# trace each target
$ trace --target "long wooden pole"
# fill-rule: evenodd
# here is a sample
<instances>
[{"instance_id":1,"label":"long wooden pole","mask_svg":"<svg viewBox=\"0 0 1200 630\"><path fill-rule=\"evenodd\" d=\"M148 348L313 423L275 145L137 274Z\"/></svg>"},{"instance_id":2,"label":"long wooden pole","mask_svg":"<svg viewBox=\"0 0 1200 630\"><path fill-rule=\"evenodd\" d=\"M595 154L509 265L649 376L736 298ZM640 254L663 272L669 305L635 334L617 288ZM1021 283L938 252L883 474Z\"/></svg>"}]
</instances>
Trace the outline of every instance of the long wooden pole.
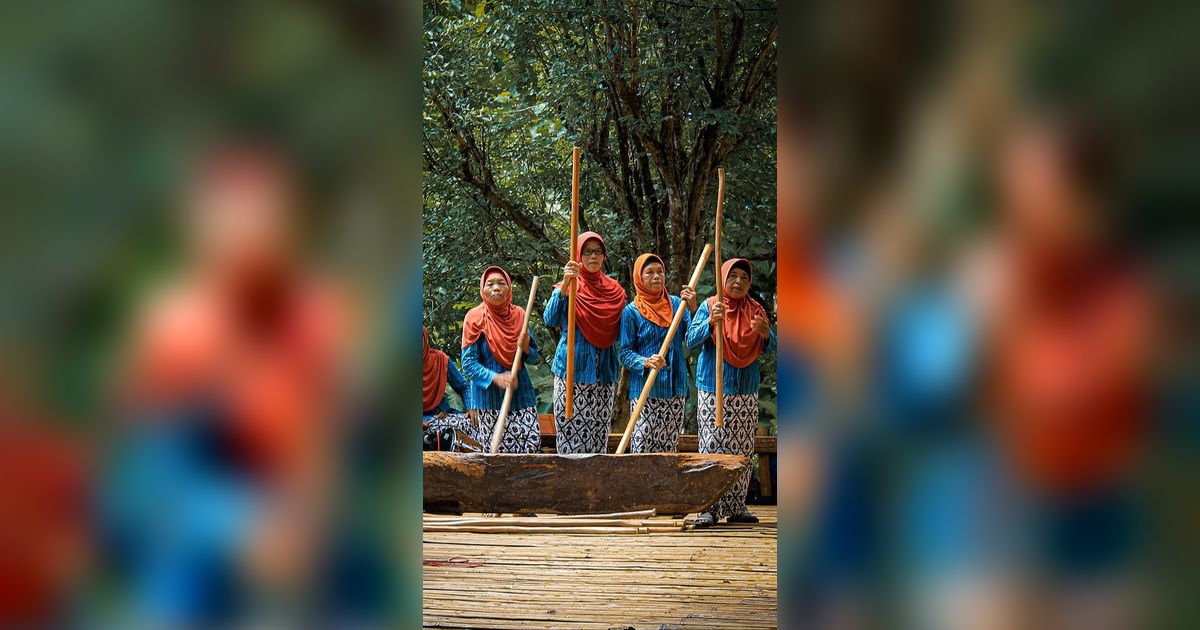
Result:
<instances>
[{"instance_id":1,"label":"long wooden pole","mask_svg":"<svg viewBox=\"0 0 1200 630\"><path fill-rule=\"evenodd\" d=\"M659 368L652 368L647 378L628 422L621 440L615 452L619 454L625 453L630 441L635 425L641 414L649 397L650 392L659 372ZM681 301L675 312L673 319L659 351L660 356L667 357L672 340L682 320L684 310L687 306L686 302ZM711 244L706 244L690 279L688 286L694 290L710 254L712 250Z\"/></svg>"},{"instance_id":2,"label":"long wooden pole","mask_svg":"<svg viewBox=\"0 0 1200 630\"><path fill-rule=\"evenodd\" d=\"M536 518L540 521L560 519L628 519L651 518L657 516L657 511L654 509L644 510L598 514L547 514L529 518ZM449 521L459 521L471 518L460 515L436 514L427 513L422 515L425 522L442 520Z\"/></svg>"},{"instance_id":3,"label":"long wooden pole","mask_svg":"<svg viewBox=\"0 0 1200 630\"><path fill-rule=\"evenodd\" d=\"M638 535L651 533L651 528L645 527L545 527L523 526L485 527L471 525L423 525L423 532L457 532L491 534L590 534L613 535ZM682 526L667 531L682 531Z\"/></svg>"},{"instance_id":4,"label":"long wooden pole","mask_svg":"<svg viewBox=\"0 0 1200 630\"><path fill-rule=\"evenodd\" d=\"M721 249L723 209L723 201L725 181L724 168L718 168L718 189L716 207L715 230L714 240L715 248L714 267L716 279L715 283L717 303L723 305L724 290L721 269L722 264ZM719 325L715 339L715 426L724 427L723 400L723 369L724 361L723 338L723 322Z\"/></svg>"},{"instance_id":5,"label":"long wooden pole","mask_svg":"<svg viewBox=\"0 0 1200 630\"><path fill-rule=\"evenodd\" d=\"M575 519L563 517L551 518L538 516L534 517L497 518L493 517L486 517L451 519L425 519L422 524L429 525L444 525L448 526L463 525L472 525L486 527L499 527L516 525L548 527L598 526L644 527L655 528L678 528L684 525L684 521L680 519Z\"/></svg>"},{"instance_id":6,"label":"long wooden pole","mask_svg":"<svg viewBox=\"0 0 1200 630\"><path fill-rule=\"evenodd\" d=\"M564 417L569 420L573 418L573 398L575 347L576 306L576 292L577 280L574 280L568 290L568 298L567 349L565 372L565 386ZM580 147L574 147L572 153L572 183L570 236L568 260L577 260L578 219L580 176Z\"/></svg>"},{"instance_id":7,"label":"long wooden pole","mask_svg":"<svg viewBox=\"0 0 1200 630\"><path fill-rule=\"evenodd\" d=\"M522 357L521 346L528 335L528 327L530 316L539 281L539 276L534 276L531 283L529 296L523 319L521 331L511 370L513 377L510 385L506 390L502 405L493 433L490 453L497 453L505 430L506 421L511 407L513 397L519 381L519 375L522 365Z\"/></svg>"}]
</instances>

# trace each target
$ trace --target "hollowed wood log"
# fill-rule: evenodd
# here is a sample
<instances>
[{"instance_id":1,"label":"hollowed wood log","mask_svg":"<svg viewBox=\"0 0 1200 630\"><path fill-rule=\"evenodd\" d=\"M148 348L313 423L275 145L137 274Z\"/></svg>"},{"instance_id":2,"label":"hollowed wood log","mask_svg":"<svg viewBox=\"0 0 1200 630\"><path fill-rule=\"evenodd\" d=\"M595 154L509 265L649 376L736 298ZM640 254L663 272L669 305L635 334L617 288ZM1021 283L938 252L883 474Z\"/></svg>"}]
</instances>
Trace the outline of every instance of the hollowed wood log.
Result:
<instances>
[{"instance_id":1,"label":"hollowed wood log","mask_svg":"<svg viewBox=\"0 0 1200 630\"><path fill-rule=\"evenodd\" d=\"M709 508L730 488L749 461L746 456L690 453L666 454L572 454L491 454L424 451L424 508L430 512L459 512L583 514L653 509L663 515L697 513Z\"/></svg>"}]
</instances>

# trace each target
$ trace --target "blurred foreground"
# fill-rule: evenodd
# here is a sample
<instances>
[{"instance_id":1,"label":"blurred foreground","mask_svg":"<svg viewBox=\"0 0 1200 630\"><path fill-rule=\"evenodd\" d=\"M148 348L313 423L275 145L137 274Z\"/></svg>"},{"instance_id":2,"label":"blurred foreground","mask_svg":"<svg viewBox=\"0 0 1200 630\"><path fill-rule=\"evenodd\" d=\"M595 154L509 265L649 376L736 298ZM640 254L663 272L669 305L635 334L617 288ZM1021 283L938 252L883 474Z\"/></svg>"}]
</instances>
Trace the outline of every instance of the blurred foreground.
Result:
<instances>
[{"instance_id":1,"label":"blurred foreground","mask_svg":"<svg viewBox=\"0 0 1200 630\"><path fill-rule=\"evenodd\" d=\"M1195 495L1197 440L1196 269L1199 138L1192 120L1200 93L1177 82L1195 52L1196 11L1182 3L1105 4L969 2L900 6L864 1L795 10L784 20L799 30L792 46L781 44L784 72L779 133L780 355L781 525L781 576L786 626L807 628L1131 628L1196 626L1200 613L1189 591L1200 554Z\"/></svg>"},{"instance_id":2,"label":"blurred foreground","mask_svg":"<svg viewBox=\"0 0 1200 630\"><path fill-rule=\"evenodd\" d=\"M1200 445L1196 325L1200 141L1197 136L1197 3L895 3L857 0L780 9L779 256L780 582L786 628L1197 628L1200 603L1191 593L1200 556L1195 485ZM0 626L220 627L236 623L399 625L397 610L417 610L418 432L402 430L416 399L417 242L417 87L414 10L400 15L382 3L206 4L203 11L138 0L113 3L12 3L7 6L0 157L5 177L0 318L0 507ZM393 57L408 51L413 73Z\"/></svg>"},{"instance_id":3,"label":"blurred foreground","mask_svg":"<svg viewBox=\"0 0 1200 630\"><path fill-rule=\"evenodd\" d=\"M400 430L399 417L416 417L418 403L399 382L417 383L415 331L419 312L419 169L416 151L420 83L415 3L220 3L191 6L134 0L112 3L7 3L0 12L4 26L0 152L4 212L0 236L0 454L6 469L0 484L0 627L389 627L418 618L418 522L396 516L419 511L419 433ZM407 443L415 457L398 457Z\"/></svg>"}]
</instances>

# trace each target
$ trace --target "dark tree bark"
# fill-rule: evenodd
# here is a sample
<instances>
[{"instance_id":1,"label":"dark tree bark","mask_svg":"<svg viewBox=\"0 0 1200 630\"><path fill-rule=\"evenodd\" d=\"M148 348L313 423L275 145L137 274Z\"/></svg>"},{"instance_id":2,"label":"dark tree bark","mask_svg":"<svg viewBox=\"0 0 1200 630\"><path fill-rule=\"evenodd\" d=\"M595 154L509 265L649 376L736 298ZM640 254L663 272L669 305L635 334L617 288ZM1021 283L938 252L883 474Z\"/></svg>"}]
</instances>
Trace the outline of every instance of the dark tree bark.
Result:
<instances>
[{"instance_id":1,"label":"dark tree bark","mask_svg":"<svg viewBox=\"0 0 1200 630\"><path fill-rule=\"evenodd\" d=\"M628 217L633 229L631 250L657 252L667 260L670 286L674 292L686 281L709 234L714 201L710 189L718 169L745 140L751 115L775 71L777 26L758 41L747 41L747 18L739 5L710 11L712 22L711 38L703 46L670 41L669 34L684 31L684 21L702 13L656 10L653 15L641 16L641 2L613 3L601 0L600 10L581 19L564 12L530 18L542 26L557 19L558 32L578 34L587 66L602 77L591 116L577 125L560 115L567 130L583 148L586 172L602 184L615 199L615 210ZM530 212L516 204L497 186L483 146L461 123L461 116L436 88L426 86L443 126L455 140L460 158L456 165L443 164L426 151L426 169L458 180L477 191L503 217L540 242L549 243L558 262L566 262L566 249L555 245ZM683 63L699 68L702 103L695 103L696 95L682 95L674 82L659 80L651 90L643 79L643 68ZM721 114L723 122L689 123L688 117L696 108ZM543 64L552 64L562 51L549 41L546 49L529 52ZM658 32L651 38L641 32L642 23L651 19ZM629 269L617 269L619 275L627 280Z\"/></svg>"}]
</instances>

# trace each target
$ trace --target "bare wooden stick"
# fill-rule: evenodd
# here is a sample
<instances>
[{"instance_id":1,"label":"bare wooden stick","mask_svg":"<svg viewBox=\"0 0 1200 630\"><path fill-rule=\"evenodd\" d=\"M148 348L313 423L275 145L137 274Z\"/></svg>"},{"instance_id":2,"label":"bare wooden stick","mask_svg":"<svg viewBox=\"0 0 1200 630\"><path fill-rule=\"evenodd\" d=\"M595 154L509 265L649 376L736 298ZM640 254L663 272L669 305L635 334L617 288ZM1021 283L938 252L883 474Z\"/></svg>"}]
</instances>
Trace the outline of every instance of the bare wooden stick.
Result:
<instances>
[{"instance_id":1,"label":"bare wooden stick","mask_svg":"<svg viewBox=\"0 0 1200 630\"><path fill-rule=\"evenodd\" d=\"M565 371L565 386L564 413L565 419L573 419L573 398L576 318L576 289L578 280L575 278L568 289L567 351ZM578 219L580 176L580 147L574 147L572 153L572 186L570 235L568 260L577 260Z\"/></svg>"},{"instance_id":2,"label":"bare wooden stick","mask_svg":"<svg viewBox=\"0 0 1200 630\"><path fill-rule=\"evenodd\" d=\"M724 188L725 184L724 169L718 168L718 189L716 207L715 230L714 240L715 250L714 266L716 279L715 283L717 303L723 305L724 289L723 285L724 279L721 273L722 260L721 251ZM724 351L723 346L723 321L719 323L715 337L715 426L724 427L723 399L724 401L723 378Z\"/></svg>"},{"instance_id":3,"label":"bare wooden stick","mask_svg":"<svg viewBox=\"0 0 1200 630\"><path fill-rule=\"evenodd\" d=\"M627 425L615 454L621 454L625 453L637 422L644 408L655 380L659 372L659 368L651 368ZM687 306L686 302L681 301L676 310L666 336L660 348L659 355L664 357L668 356L668 352L673 338L682 320L684 310ZM688 285L694 290L712 249L711 244L705 244L700 259L693 272Z\"/></svg>"},{"instance_id":4,"label":"bare wooden stick","mask_svg":"<svg viewBox=\"0 0 1200 630\"><path fill-rule=\"evenodd\" d=\"M459 532L482 533L547 534L647 534L651 533L651 528L629 527L529 527L518 526L496 527L487 527L471 525L424 525L423 532Z\"/></svg>"},{"instance_id":5,"label":"bare wooden stick","mask_svg":"<svg viewBox=\"0 0 1200 630\"><path fill-rule=\"evenodd\" d=\"M598 519L609 518L645 518L657 516L657 512L654 508L648 510L644 510L603 514L560 515L550 515L546 518L594 518Z\"/></svg>"},{"instance_id":6,"label":"bare wooden stick","mask_svg":"<svg viewBox=\"0 0 1200 630\"><path fill-rule=\"evenodd\" d=\"M648 518L658 515L655 509L599 514L559 514L538 515L537 519L615 519ZM431 520L459 520L475 518L480 518L460 515L430 514L424 514L423 518L427 522Z\"/></svg>"},{"instance_id":7,"label":"bare wooden stick","mask_svg":"<svg viewBox=\"0 0 1200 630\"><path fill-rule=\"evenodd\" d=\"M684 524L683 520L606 519L560 519L536 517L527 518L515 517L513 518L476 518L452 520L442 519L430 519L422 522L426 525L477 525L485 527L526 526L551 527L603 526L622 527L642 527L658 529L667 528L678 528Z\"/></svg>"},{"instance_id":8,"label":"bare wooden stick","mask_svg":"<svg viewBox=\"0 0 1200 630\"><path fill-rule=\"evenodd\" d=\"M508 415L514 394L519 382L519 376L522 363L522 357L521 346L528 335L528 326L530 315L537 289L539 277L534 275L531 283L529 296L523 319L521 331L518 338L518 342L512 364L512 380L506 392L493 434L491 444L491 453L496 453L502 440Z\"/></svg>"}]
</instances>

